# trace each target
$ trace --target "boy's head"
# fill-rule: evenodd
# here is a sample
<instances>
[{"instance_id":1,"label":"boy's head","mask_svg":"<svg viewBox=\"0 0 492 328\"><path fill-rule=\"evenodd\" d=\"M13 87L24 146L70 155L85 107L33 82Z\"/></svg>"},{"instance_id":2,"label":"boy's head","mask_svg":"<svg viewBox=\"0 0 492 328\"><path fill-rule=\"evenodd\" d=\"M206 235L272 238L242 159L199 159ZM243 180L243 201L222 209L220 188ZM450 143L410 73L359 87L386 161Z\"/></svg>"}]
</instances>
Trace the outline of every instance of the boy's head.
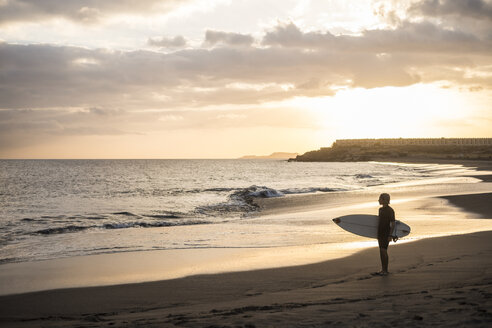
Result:
<instances>
[{"instance_id":1,"label":"boy's head","mask_svg":"<svg viewBox=\"0 0 492 328\"><path fill-rule=\"evenodd\" d=\"M389 205L390 201L390 195L387 193L382 193L379 197L379 204L382 205Z\"/></svg>"}]
</instances>

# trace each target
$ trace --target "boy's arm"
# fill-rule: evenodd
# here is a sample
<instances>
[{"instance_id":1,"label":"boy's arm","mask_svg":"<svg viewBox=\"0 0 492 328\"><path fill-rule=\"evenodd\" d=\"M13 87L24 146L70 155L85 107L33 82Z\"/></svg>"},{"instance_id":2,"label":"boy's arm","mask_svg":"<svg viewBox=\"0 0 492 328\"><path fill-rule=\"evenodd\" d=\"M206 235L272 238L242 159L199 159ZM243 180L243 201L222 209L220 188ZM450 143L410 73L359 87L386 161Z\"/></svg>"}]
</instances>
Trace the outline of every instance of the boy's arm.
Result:
<instances>
[{"instance_id":1,"label":"boy's arm","mask_svg":"<svg viewBox=\"0 0 492 328\"><path fill-rule=\"evenodd\" d=\"M393 235L394 230L396 223L395 225L395 221L391 221L390 224L390 235Z\"/></svg>"},{"instance_id":2,"label":"boy's arm","mask_svg":"<svg viewBox=\"0 0 492 328\"><path fill-rule=\"evenodd\" d=\"M393 238L393 233L395 225L395 221L390 221L390 225L389 236L390 239Z\"/></svg>"},{"instance_id":3,"label":"boy's arm","mask_svg":"<svg viewBox=\"0 0 492 328\"><path fill-rule=\"evenodd\" d=\"M390 235L390 240L392 239L395 243L397 239L398 241L398 237L394 236L393 238L393 233L396 225L395 216L395 214L393 210L392 209L390 224L390 232L389 237Z\"/></svg>"},{"instance_id":4,"label":"boy's arm","mask_svg":"<svg viewBox=\"0 0 492 328\"><path fill-rule=\"evenodd\" d=\"M395 227L395 221L390 221L390 229L389 238L390 242L392 239L395 243L398 239L398 237L397 236L393 236L393 232Z\"/></svg>"}]
</instances>

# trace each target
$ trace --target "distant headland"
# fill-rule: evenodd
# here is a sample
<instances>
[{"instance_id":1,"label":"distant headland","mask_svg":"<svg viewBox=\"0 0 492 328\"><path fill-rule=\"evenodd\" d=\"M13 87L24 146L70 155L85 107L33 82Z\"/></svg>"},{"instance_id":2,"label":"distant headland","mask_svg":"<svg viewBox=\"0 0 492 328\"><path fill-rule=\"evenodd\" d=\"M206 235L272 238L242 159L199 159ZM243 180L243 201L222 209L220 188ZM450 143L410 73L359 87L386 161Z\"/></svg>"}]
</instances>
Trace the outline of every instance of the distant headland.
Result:
<instances>
[{"instance_id":1,"label":"distant headland","mask_svg":"<svg viewBox=\"0 0 492 328\"><path fill-rule=\"evenodd\" d=\"M334 142L331 147L323 147L318 150L306 152L306 153L289 159L289 161L307 162L374 161L404 161L407 159L420 159L424 160L439 159L460 159L483 160L492 160L492 138L389 138L387 139L341 139Z\"/></svg>"},{"instance_id":2,"label":"distant headland","mask_svg":"<svg viewBox=\"0 0 492 328\"><path fill-rule=\"evenodd\" d=\"M298 153L278 152L271 153L273 154L262 156L252 155L248 155L240 157L240 159L289 159L298 156Z\"/></svg>"}]
</instances>

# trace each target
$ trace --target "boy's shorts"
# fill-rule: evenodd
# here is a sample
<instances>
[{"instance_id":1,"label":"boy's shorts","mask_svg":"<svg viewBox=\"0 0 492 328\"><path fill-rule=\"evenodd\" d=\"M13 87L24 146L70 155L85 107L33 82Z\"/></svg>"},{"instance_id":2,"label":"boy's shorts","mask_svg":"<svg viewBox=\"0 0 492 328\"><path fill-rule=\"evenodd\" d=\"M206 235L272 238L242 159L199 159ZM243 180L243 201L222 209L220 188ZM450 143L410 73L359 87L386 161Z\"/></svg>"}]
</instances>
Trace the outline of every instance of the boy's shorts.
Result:
<instances>
[{"instance_id":1,"label":"boy's shorts","mask_svg":"<svg viewBox=\"0 0 492 328\"><path fill-rule=\"evenodd\" d=\"M386 235L385 235L378 237L378 244L380 248L382 248L387 249L389 244L389 234L388 234Z\"/></svg>"}]
</instances>

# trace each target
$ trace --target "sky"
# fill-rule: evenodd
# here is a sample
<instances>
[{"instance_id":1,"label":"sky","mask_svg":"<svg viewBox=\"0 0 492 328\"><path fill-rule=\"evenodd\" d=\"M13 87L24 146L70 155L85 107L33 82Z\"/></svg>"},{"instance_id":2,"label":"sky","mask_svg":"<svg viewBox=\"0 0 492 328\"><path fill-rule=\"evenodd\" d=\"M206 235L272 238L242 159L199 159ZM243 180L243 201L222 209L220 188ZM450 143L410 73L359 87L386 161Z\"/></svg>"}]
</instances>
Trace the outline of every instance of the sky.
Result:
<instances>
[{"instance_id":1,"label":"sky","mask_svg":"<svg viewBox=\"0 0 492 328\"><path fill-rule=\"evenodd\" d=\"M331 145L336 139L349 138L450 137L492 137L492 0L160 0L65 0L0 0L0 158L235 158L249 154L263 155L278 151L302 153Z\"/></svg>"}]
</instances>

